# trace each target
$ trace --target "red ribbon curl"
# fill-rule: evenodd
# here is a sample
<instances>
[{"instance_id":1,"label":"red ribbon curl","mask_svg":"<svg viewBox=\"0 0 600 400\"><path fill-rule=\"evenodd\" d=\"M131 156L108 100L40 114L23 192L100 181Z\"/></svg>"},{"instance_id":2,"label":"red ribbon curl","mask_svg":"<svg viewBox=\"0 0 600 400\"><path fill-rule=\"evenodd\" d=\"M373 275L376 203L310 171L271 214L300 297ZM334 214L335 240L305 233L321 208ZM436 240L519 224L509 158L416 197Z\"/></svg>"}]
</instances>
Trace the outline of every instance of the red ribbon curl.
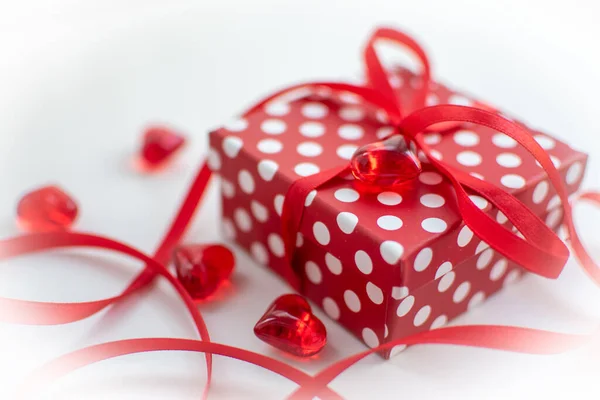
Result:
<instances>
[{"instance_id":1,"label":"red ribbon curl","mask_svg":"<svg viewBox=\"0 0 600 400\"><path fill-rule=\"evenodd\" d=\"M556 278L562 271L570 252L555 233L514 196L491 184L473 177L432 157L430 147L422 140L422 132L431 127L450 127L465 122L486 126L509 136L529 151L545 171L561 199L565 223L574 254L590 278L600 287L600 270L586 251L575 228L565 186L548 155L524 128L492 112L476 108L448 105L424 107L430 80L429 62L423 49L409 36L389 28L381 28L376 31L367 43L364 58L369 84L363 87L341 83L315 82L294 86L278 92L260 102L244 114L250 114L272 100L299 88L327 87L336 92L350 92L362 97L363 101L385 111L397 132L414 142L453 186L458 200L459 211L467 226L493 249L532 272L548 278ZM191 314L202 341L160 338L136 339L106 343L81 349L61 357L39 369L32 377L36 384L46 383L76 369L95 362L128 354L152 351L193 351L206 353L207 381L202 398L207 398L212 372L212 354L219 354L251 363L270 370L295 382L300 386L289 398L295 399L319 397L339 399L339 395L327 387L333 379L366 356L402 344L412 345L429 343L461 345L537 354L548 354L570 350L595 337L597 332L585 335L565 334L519 327L482 325L446 327L401 338L339 361L312 377L302 371L269 357L223 344L212 343L202 316L185 290L164 266L173 248L181 238L209 183L211 172L204 164L195 179L176 217L153 257L114 240L81 233L51 233L27 235L0 241L0 260L57 247L81 246L102 248L126 254L145 262L145 268L120 295L96 301L76 303L46 303L0 298L0 320L4 322L45 325L62 324L83 319L147 287L160 274L174 286ZM416 55L422 66L421 78L424 83L414 97L418 110L405 117L375 50L375 42L384 39L407 48ZM282 228L287 260L292 263L295 237L301 222L304 199L309 192L347 170L348 166L342 165L293 182L286 195L282 215ZM522 234L522 238L504 228L471 202L465 188L475 191L498 207ZM600 193L584 193L578 198L600 205ZM287 280L295 287L301 287L301 281L291 268ZM22 397L33 388L27 383L19 393Z\"/></svg>"}]
</instances>

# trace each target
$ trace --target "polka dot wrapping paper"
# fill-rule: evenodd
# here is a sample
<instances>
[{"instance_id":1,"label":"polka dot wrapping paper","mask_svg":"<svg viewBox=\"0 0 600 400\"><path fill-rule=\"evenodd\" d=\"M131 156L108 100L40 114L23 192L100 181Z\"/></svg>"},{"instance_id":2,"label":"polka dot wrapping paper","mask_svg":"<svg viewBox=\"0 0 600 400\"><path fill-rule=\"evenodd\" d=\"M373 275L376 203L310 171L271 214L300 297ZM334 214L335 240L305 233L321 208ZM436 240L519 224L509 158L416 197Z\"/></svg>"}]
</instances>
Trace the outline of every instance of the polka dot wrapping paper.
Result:
<instances>
[{"instance_id":1,"label":"polka dot wrapping paper","mask_svg":"<svg viewBox=\"0 0 600 400\"><path fill-rule=\"evenodd\" d=\"M293 267L302 282L302 292L331 318L341 324L371 347L420 331L438 328L520 277L524 270L495 252L462 223L451 184L438 173L421 154L423 172L415 182L399 191L363 192L356 188L352 176L337 178L307 196ZM284 277L287 266L281 234L281 215L284 197L291 184L297 179L346 163L358 147L390 135L391 129L385 116L350 93L338 95L324 89L301 94L295 98L273 102L242 119L237 119L210 134L209 166L221 176L223 228L227 237L236 241L258 262ZM435 150L431 153L451 165L512 193L553 229L558 229L562 220L560 202L542 169L531 155L508 136L485 127L466 123L443 132L427 132L425 142ZM571 193L578 190L588 157L549 135L528 128L537 142L549 153ZM421 84L420 78L407 69L397 68L390 71L389 79L397 95L410 109L415 91ZM475 100L439 84L432 84L426 105L445 104L471 105ZM482 197L472 195L471 200L508 229L514 229L506 217ZM396 347L381 354L387 358L403 349Z\"/></svg>"}]
</instances>

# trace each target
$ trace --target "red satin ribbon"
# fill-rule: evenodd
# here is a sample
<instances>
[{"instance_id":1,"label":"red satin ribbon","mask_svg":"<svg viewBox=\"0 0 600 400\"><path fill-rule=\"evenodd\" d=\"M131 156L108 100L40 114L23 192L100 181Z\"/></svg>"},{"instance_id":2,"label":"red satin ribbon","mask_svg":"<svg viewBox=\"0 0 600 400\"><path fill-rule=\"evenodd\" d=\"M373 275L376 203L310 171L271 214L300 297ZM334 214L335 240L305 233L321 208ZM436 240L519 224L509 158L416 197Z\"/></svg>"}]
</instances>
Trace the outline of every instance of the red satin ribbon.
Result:
<instances>
[{"instance_id":1,"label":"red satin ribbon","mask_svg":"<svg viewBox=\"0 0 600 400\"><path fill-rule=\"evenodd\" d=\"M206 353L207 384L202 398L207 397L212 367L211 354L219 354L252 363L284 376L301 386L290 398L341 398L327 386L334 378L367 355L401 344L411 345L429 343L462 345L538 354L568 351L595 337L597 332L585 335L572 335L510 326L465 326L441 328L398 339L337 362L313 377L274 359L244 350L211 342L201 315L185 290L164 266L175 244L180 240L207 186L211 173L207 166L203 164L173 223L154 256L150 257L126 245L106 238L78 233L53 233L30 235L0 241L0 260L50 248L77 246L98 247L120 252L142 260L147 266L122 294L98 301L79 303L43 303L0 298L0 321L34 324L61 324L83 319L147 286L158 275L165 277L177 290L191 314L203 342L180 339L136 339L107 343L82 349L64 356L40 369L33 377L52 379L94 362L137 352L174 350ZM325 86L335 91L351 92L362 97L365 102L385 110L398 131L417 144L439 171L450 180L456 192L461 215L473 232L501 254L539 275L554 278L559 275L568 257L568 250L553 232L535 215L513 196L494 186L455 169L432 157L429 147L422 141L421 132L435 124L469 122L489 127L508 135L529 151L544 169L562 201L565 222L575 255L592 280L600 286L600 271L584 248L575 229L565 187L548 155L523 128L493 113L473 108L447 105L420 109L403 119L402 111L374 49L375 42L381 39L391 40L412 50L423 65L422 76L424 83L416 95L418 104L424 105L429 83L429 64L424 52L412 38L388 28L381 28L371 37L365 50L365 62L371 87L326 82L298 85L279 92L260 102L245 114L251 113L273 99L298 88ZM309 192L346 170L346 165L296 181L289 189L284 203L282 223L288 261L292 262L295 236L301 221L304 199ZM471 202L464 187L474 190L497 206L524 236L525 240L505 229ZM600 205L600 193L584 193L579 198ZM290 281L296 288L302 284L291 268ZM22 387L21 396L32 388L27 386Z\"/></svg>"}]
</instances>

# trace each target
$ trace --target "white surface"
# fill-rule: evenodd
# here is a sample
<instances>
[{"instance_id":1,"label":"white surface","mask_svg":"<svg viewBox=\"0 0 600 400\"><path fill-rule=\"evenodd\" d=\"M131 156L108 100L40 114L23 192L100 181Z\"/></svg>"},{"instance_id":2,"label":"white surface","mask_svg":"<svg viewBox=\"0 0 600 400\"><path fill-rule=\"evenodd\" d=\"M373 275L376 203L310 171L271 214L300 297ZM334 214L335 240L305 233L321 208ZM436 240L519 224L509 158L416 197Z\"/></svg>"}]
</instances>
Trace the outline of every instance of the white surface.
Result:
<instances>
[{"instance_id":1,"label":"white surface","mask_svg":"<svg viewBox=\"0 0 600 400\"><path fill-rule=\"evenodd\" d=\"M595 0L409 1L209 1L5 1L0 2L0 232L4 238L17 232L13 224L14 205L24 191L47 182L59 182L80 202L82 214L76 229L112 236L151 254L205 152L206 132L278 86L306 79L352 77L360 70L359 51L368 33L378 23L391 23L416 35L430 53L437 79L466 90L591 153L585 187L600 187L600 142L597 122L600 60L597 46L599 5ZM362 361L331 384L345 398L468 399L540 398L554 395L560 398L597 399L600 393L596 384L600 350L598 341L580 350L558 356L531 356L448 346L415 346L388 363L374 356ZM0 398L9 398L15 384L43 362L87 344L132 337L195 337L189 318L171 289L165 283L115 309L74 324L54 327L1 326L0 334ZM201 354L162 353L123 357L83 369L55 384L52 399L194 399L200 395L205 375ZM0 271L0 295L33 300L74 301L97 299L118 293L141 267L137 263L96 252L67 251L28 257L4 263ZM511 324L586 333L600 321L599 293L572 261L558 282L528 277L455 322ZM284 284L238 251L238 268L232 285L220 299L201 307L214 340L277 356L314 374L338 358L363 350L364 346L318 311L327 324L330 343L319 359L305 363L291 360L272 351L253 336L252 327L270 301L288 290ZM213 399L282 399L295 385L268 372L231 360L215 357ZM193 136L192 144L169 169L151 177L137 174L128 165L142 127L151 122L167 122ZM217 195L213 189L187 237L188 241L217 241ZM589 218L583 206L577 212L579 224L597 259L600 255L596 225L600 212Z\"/></svg>"}]
</instances>

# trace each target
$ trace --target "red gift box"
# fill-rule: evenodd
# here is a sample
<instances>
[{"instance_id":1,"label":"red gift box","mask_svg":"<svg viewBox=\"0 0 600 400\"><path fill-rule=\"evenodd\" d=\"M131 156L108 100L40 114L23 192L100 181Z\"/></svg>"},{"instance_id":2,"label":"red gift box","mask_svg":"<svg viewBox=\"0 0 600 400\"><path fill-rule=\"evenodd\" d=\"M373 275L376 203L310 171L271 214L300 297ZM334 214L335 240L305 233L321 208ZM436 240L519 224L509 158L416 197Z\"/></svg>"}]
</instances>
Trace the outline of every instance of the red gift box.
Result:
<instances>
[{"instance_id":1,"label":"red gift box","mask_svg":"<svg viewBox=\"0 0 600 400\"><path fill-rule=\"evenodd\" d=\"M437 328L481 302L524 273L522 268L497 253L475 236L463 223L451 184L420 154L424 170L415 182L399 191L364 192L357 188L352 175L338 177L308 195L296 245L292 274L300 278L302 293L371 347L420 331ZM289 272L281 230L281 216L284 197L289 187L298 179L348 162L357 147L387 136L391 131L387 116L351 93L336 94L326 87L274 101L210 134L209 166L221 175L223 225L226 236L235 240L259 262L288 280ZM449 165L495 185L514 195L553 229L558 229L562 219L560 202L544 171L529 153L508 136L485 127L465 123L440 132L427 132L425 142L435 150L431 153ZM551 136L528 128L536 141L549 153L570 194L578 190L588 157ZM420 77L403 68L389 70L389 80L403 104L411 105L422 82ZM427 104L481 104L440 84L430 83ZM472 194L472 201L508 229L514 228L505 216L485 199ZM402 349L398 347L384 353L386 358Z\"/></svg>"}]
</instances>

